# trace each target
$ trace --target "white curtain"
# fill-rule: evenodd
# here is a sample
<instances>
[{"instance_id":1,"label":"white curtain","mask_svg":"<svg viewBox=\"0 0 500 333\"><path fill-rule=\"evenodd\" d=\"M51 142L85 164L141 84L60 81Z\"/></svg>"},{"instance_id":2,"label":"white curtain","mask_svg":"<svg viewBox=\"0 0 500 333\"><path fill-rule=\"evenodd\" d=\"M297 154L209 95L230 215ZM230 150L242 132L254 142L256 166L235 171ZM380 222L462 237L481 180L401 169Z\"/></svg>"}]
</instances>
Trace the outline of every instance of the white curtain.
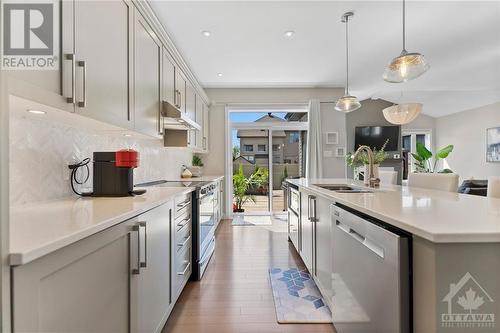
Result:
<instances>
[{"instance_id":1,"label":"white curtain","mask_svg":"<svg viewBox=\"0 0 500 333\"><path fill-rule=\"evenodd\" d=\"M320 100L309 100L309 109L308 118L309 126L307 134L307 142L306 165L306 177L311 179L316 178L322 178L323 174L322 142L321 118L320 107Z\"/></svg>"}]
</instances>

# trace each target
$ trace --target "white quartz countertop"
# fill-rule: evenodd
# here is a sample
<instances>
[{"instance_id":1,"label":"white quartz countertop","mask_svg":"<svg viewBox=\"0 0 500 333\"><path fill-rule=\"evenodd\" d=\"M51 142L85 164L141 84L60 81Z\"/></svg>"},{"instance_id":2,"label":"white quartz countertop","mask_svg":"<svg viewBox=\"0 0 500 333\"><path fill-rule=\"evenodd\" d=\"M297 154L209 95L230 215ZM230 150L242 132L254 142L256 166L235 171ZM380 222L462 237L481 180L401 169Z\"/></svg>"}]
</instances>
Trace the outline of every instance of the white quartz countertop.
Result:
<instances>
[{"instance_id":1,"label":"white quartz countertop","mask_svg":"<svg viewBox=\"0 0 500 333\"><path fill-rule=\"evenodd\" d=\"M224 178L224 176L218 175L204 175L200 177L183 178L179 177L181 176L168 178L165 180L169 181L173 181L192 182L211 182L220 180Z\"/></svg>"},{"instance_id":2,"label":"white quartz countertop","mask_svg":"<svg viewBox=\"0 0 500 333\"><path fill-rule=\"evenodd\" d=\"M316 186L316 184L348 184L356 186L363 186L363 182L355 182L349 179L288 179L289 183L308 189L316 194L329 198L334 202L340 203L425 239L437 243L467 243L500 242L500 199L491 198L455 193L390 185L381 187L372 193L338 193Z\"/></svg>"},{"instance_id":3,"label":"white quartz countertop","mask_svg":"<svg viewBox=\"0 0 500 333\"><path fill-rule=\"evenodd\" d=\"M193 187L179 188L157 187L148 187L145 194L133 197L109 198L76 197L31 205L26 205L12 208L10 220L10 256L9 260L11 265L19 265L27 263L119 223L127 220L165 203L179 195L193 191Z\"/></svg>"}]
</instances>

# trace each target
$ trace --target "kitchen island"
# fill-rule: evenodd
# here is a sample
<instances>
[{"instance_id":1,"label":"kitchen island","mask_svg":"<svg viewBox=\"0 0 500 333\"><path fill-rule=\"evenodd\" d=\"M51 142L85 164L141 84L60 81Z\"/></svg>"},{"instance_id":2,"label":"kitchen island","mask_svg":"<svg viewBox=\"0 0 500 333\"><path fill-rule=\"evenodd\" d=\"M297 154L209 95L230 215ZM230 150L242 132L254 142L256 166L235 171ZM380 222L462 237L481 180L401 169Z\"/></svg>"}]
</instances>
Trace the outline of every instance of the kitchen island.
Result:
<instances>
[{"instance_id":1,"label":"kitchen island","mask_svg":"<svg viewBox=\"0 0 500 333\"><path fill-rule=\"evenodd\" d=\"M291 239L313 276L332 309L334 325L343 333L343 326L356 332L379 332L384 329L407 333L412 326L414 332L498 332L496 321L500 311L497 301L500 296L500 199L389 185L374 189L364 187L363 183L345 179L295 179L287 181L300 192L300 207L298 228L292 227ZM335 191L328 188L335 184L350 187L356 191ZM393 247L384 242L391 237L398 240ZM385 326L394 316L398 317L397 324ZM391 295L403 305L391 304ZM383 284L393 278L397 282ZM387 289L392 284L394 290ZM407 245L407 254L403 251Z\"/></svg>"}]
</instances>

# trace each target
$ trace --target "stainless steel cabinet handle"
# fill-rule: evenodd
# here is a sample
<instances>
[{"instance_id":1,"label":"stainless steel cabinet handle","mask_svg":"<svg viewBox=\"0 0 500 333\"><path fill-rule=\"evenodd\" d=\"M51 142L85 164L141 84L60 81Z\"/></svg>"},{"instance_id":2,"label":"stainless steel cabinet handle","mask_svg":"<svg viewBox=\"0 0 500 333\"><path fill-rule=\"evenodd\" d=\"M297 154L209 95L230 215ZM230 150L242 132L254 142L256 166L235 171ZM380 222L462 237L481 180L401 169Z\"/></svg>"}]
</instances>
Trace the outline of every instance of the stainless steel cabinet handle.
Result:
<instances>
[{"instance_id":1,"label":"stainless steel cabinet handle","mask_svg":"<svg viewBox=\"0 0 500 333\"><path fill-rule=\"evenodd\" d=\"M139 228L140 227L144 227L144 233L145 231L144 240L144 262L140 262L140 267L144 268L147 267L147 223L142 221L138 223Z\"/></svg>"},{"instance_id":2,"label":"stainless steel cabinet handle","mask_svg":"<svg viewBox=\"0 0 500 333\"><path fill-rule=\"evenodd\" d=\"M76 85L75 83L76 69L75 54L66 54L65 57L66 60L71 60L71 68L72 72L71 85L71 96L66 99L68 103L75 104L76 98Z\"/></svg>"},{"instance_id":3,"label":"stainless steel cabinet handle","mask_svg":"<svg viewBox=\"0 0 500 333\"><path fill-rule=\"evenodd\" d=\"M312 198L313 206L313 213L312 217L311 222L316 222L318 221L317 216L317 211L316 209L317 201L316 197L313 196Z\"/></svg>"},{"instance_id":4,"label":"stainless steel cabinet handle","mask_svg":"<svg viewBox=\"0 0 500 333\"><path fill-rule=\"evenodd\" d=\"M179 231L185 227L183 226L185 226L189 223L190 219L190 217L188 217L182 220L182 221L177 223L178 229L177 227L177 231Z\"/></svg>"},{"instance_id":5,"label":"stainless steel cabinet handle","mask_svg":"<svg viewBox=\"0 0 500 333\"><path fill-rule=\"evenodd\" d=\"M187 264L185 268L182 272L177 272L178 275L186 275L186 274L189 269L191 265L191 263L187 261L185 261Z\"/></svg>"},{"instance_id":6,"label":"stainless steel cabinet handle","mask_svg":"<svg viewBox=\"0 0 500 333\"><path fill-rule=\"evenodd\" d=\"M174 104L173 102L174 106L177 106L177 90L174 90Z\"/></svg>"},{"instance_id":7,"label":"stainless steel cabinet handle","mask_svg":"<svg viewBox=\"0 0 500 333\"><path fill-rule=\"evenodd\" d=\"M203 149L207 149L206 144L206 139L208 138L204 137L203 138Z\"/></svg>"},{"instance_id":8,"label":"stainless steel cabinet handle","mask_svg":"<svg viewBox=\"0 0 500 333\"><path fill-rule=\"evenodd\" d=\"M178 209L177 209L178 211L181 210L189 205L191 201L190 197L189 199L186 200L178 204L177 205Z\"/></svg>"},{"instance_id":9,"label":"stainless steel cabinet handle","mask_svg":"<svg viewBox=\"0 0 500 333\"><path fill-rule=\"evenodd\" d=\"M132 274L140 275L140 269L141 265L140 260L140 231L139 225L134 225L131 229L137 233L137 268L132 269Z\"/></svg>"},{"instance_id":10,"label":"stainless steel cabinet handle","mask_svg":"<svg viewBox=\"0 0 500 333\"><path fill-rule=\"evenodd\" d=\"M191 236L187 236L189 237L185 238L185 241L181 243L178 243L177 246L182 248L187 244L188 244L191 239Z\"/></svg>"},{"instance_id":11,"label":"stainless steel cabinet handle","mask_svg":"<svg viewBox=\"0 0 500 333\"><path fill-rule=\"evenodd\" d=\"M82 67L83 73L83 77L82 81L83 85L83 100L78 102L78 107L83 108L87 107L86 106L87 94L87 70L86 61L78 61L78 66L81 67Z\"/></svg>"}]
</instances>

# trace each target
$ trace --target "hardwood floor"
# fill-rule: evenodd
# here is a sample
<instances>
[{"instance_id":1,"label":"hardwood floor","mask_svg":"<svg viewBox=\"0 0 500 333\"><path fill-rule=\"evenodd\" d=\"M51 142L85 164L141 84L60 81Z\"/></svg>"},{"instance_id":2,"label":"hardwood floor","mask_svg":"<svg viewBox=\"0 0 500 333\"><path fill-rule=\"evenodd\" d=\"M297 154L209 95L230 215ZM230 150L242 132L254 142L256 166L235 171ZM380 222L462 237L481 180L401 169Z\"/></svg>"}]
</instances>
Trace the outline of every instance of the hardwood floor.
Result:
<instances>
[{"instance_id":1,"label":"hardwood floor","mask_svg":"<svg viewBox=\"0 0 500 333\"><path fill-rule=\"evenodd\" d=\"M218 228L216 252L212 258L202 281L188 283L163 330L163 333L189 333L193 332L212 333L250 333L299 332L303 333L326 332L336 332L331 324L277 324L268 272L270 267L305 267L296 252L287 240L286 227L276 226L269 228L254 226L231 226L231 220L224 220Z\"/></svg>"}]
</instances>

